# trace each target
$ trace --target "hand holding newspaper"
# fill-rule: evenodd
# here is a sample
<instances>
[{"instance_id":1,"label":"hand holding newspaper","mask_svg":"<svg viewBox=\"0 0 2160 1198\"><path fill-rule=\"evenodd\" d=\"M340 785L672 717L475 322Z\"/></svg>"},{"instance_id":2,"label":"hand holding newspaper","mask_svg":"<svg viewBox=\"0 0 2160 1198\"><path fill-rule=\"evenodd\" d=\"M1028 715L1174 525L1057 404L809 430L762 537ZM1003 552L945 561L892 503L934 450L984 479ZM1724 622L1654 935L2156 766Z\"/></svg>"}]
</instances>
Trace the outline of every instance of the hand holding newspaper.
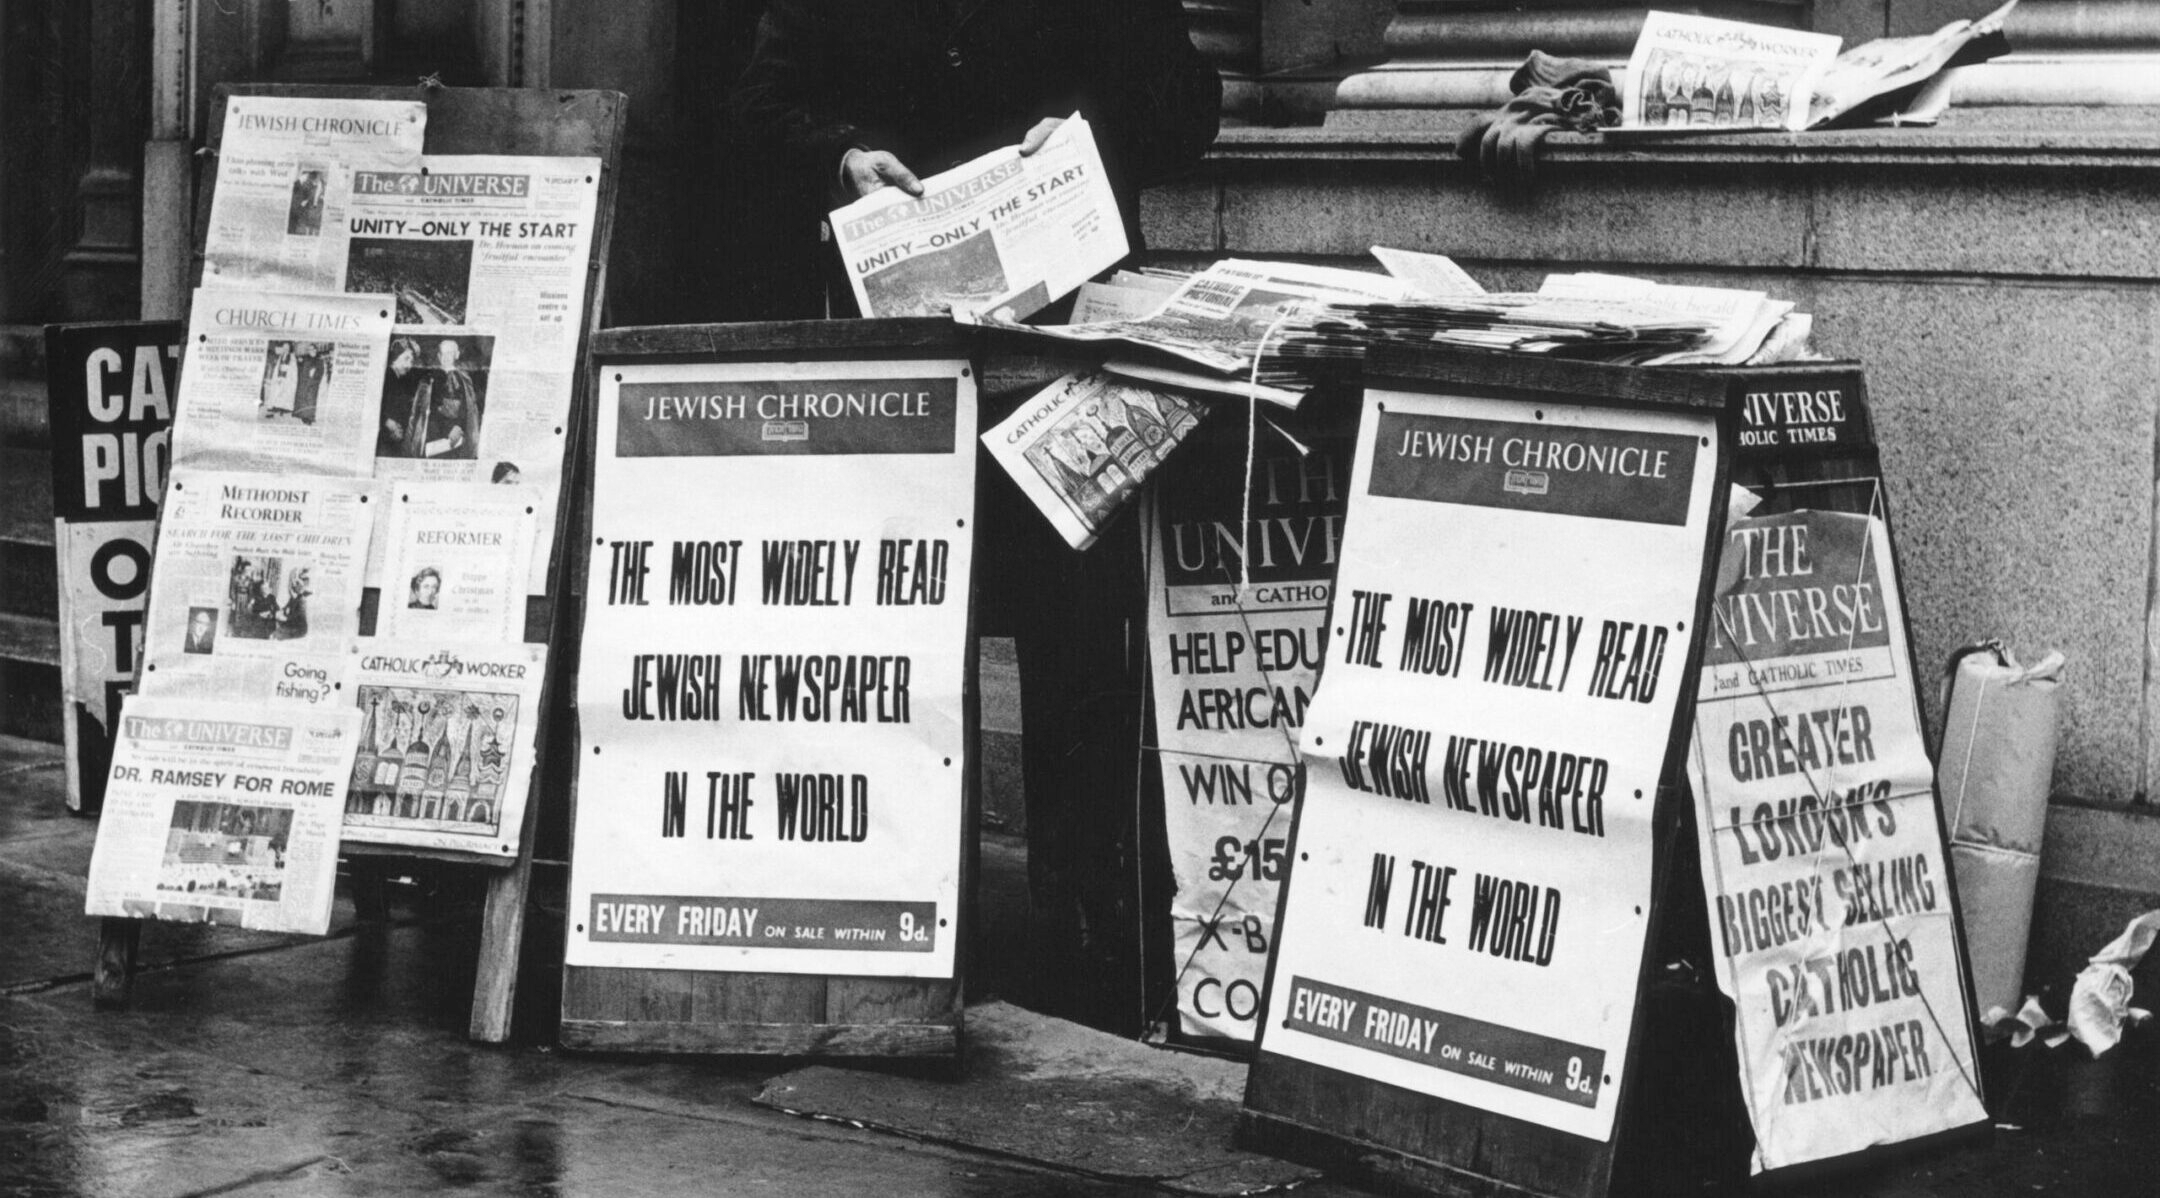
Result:
<instances>
[{"instance_id":1,"label":"hand holding newspaper","mask_svg":"<svg viewBox=\"0 0 2160 1198\"><path fill-rule=\"evenodd\" d=\"M1023 319L1123 258L1130 247L1089 124L1077 113L1058 126L1034 153L1023 157L1018 146L1007 146L924 180L920 199L896 187L884 188L831 212L831 225L858 307L866 317L891 317L1008 310L1011 320Z\"/></svg>"}]
</instances>

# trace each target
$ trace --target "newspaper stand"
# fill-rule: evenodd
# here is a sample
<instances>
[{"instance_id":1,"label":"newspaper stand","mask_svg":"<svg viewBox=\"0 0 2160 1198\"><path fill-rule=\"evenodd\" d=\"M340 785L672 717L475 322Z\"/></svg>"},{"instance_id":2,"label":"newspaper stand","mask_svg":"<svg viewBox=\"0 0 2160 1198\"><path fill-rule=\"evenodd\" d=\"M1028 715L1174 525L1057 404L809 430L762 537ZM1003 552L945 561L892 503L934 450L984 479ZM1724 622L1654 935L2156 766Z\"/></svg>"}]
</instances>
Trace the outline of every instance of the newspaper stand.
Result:
<instances>
[{"instance_id":1,"label":"newspaper stand","mask_svg":"<svg viewBox=\"0 0 2160 1198\"><path fill-rule=\"evenodd\" d=\"M239 96L349 100L417 100L428 105L425 153L597 157L602 164L580 321L580 345L598 322L613 224L627 100L621 93L589 90L231 84L216 87L209 124L208 161L215 164L227 102ZM341 848L352 876L354 898L363 918L383 917L381 884L403 863L421 860L485 871L486 890L468 1036L484 1043L509 1039L538 822L551 750L562 671L551 665L539 699L540 720L523 829L499 856L346 842ZM564 551L578 464L588 375L581 367L576 371L564 438L564 495L554 529L542 531L550 552L547 593L527 597L523 640L561 646L575 635L561 597L571 554ZM105 917L93 980L93 998L100 1007L126 1006L142 921ZM194 274L199 283L216 182L215 167L205 169L195 211ZM371 587L362 600L361 629L372 632L381 596Z\"/></svg>"},{"instance_id":2,"label":"newspaper stand","mask_svg":"<svg viewBox=\"0 0 2160 1198\"><path fill-rule=\"evenodd\" d=\"M1288 1055L1269 1043L1284 1034L1290 1016L1273 1000L1295 928L1284 923L1300 902L1300 875L1314 846L1301 816L1291 834L1289 875L1283 885L1254 1055L1237 1136L1243 1145L1341 1170L1389 1188L1425 1192L1602 1196L1612 1190L1619 1147L1657 1120L1665 1070L1647 1070L1656 1033L1650 1010L1662 926L1670 919L1677 863L1694 851L1681 836L1686 805L1682 768L1689 735L1692 691L1683 687L1664 745L1652 809L1645 923L1632 1011L1622 1032L1626 1050L1604 1058L1604 1086L1615 1104L1609 1135L1594 1138ZM1670 413L1722 424L1726 383L1703 372L1663 371L1414 347L1383 346L1370 352L1366 381L1402 391L1472 397L1521 404L1523 420L1539 404L1577 405L1588 410ZM1685 645L1674 644L1666 652L1686 657L1682 678L1691 679L1701 656L1722 511L1726 454L1717 454L1707 536ZM1583 580L1581 593L1553 596L1549 605L1562 607L1599 589L1595 580ZM1687 1031L1690 1052L1703 1049L1699 1025ZM1444 994L1410 1000L1444 1008Z\"/></svg>"},{"instance_id":3,"label":"newspaper stand","mask_svg":"<svg viewBox=\"0 0 2160 1198\"><path fill-rule=\"evenodd\" d=\"M969 653L962 682L961 839L957 846L960 900L949 930L956 948L952 977L842 976L826 974L564 965L559 1042L569 1048L604 1051L958 1059L962 1044L964 961L976 860L974 830L978 801L978 693L974 657ZM618 328L597 333L591 343L587 394L600 395L602 373L633 365L772 363L780 374L792 363L966 358L976 341L945 319L914 318ZM585 590L595 539L590 479L577 495L576 533L569 576L568 629L581 628L584 608L596 599ZM561 676L574 694L579 652L566 640ZM595 799L589 784L572 786L572 825L579 804ZM584 437L597 438L598 413L587 406ZM961 428L962 452L973 452L974 428ZM965 643L973 644L973 593Z\"/></svg>"},{"instance_id":4,"label":"newspaper stand","mask_svg":"<svg viewBox=\"0 0 2160 1198\"><path fill-rule=\"evenodd\" d=\"M1732 483L1755 493L1762 501L1752 514L1765 515L1803 509L1873 516L1881 521L1894 565L1897 545L1863 367L1857 362L1839 361L1713 370L1728 386L1727 409L1734 436ZM1701 1054L1716 1075L1711 1083L1727 1096L1714 1103L1675 1090L1677 1103L1704 1108L1696 1127L1716 1127L1730 1181L1745 1177L1745 1158L1752 1141L1738 1080L1741 1072L1734 1035L1735 1007L1706 975L1701 984L1715 1002L1720 1032L1714 1051ZM1988 1137L1993 1125L1984 1119L1914 1138L1775 1170L1773 1176L1796 1181L1840 1173L1874 1162ZM1941 797L1936 793L1933 804L1947 914L1953 927L1962 1007L1955 1018L1973 1047L1981 1043L1972 988L1972 970ZM1705 961L1711 951L1706 913L1682 930L1688 943L1668 944L1666 956L1692 951ZM1908 625L1901 630L1907 653L1897 664L1916 685L1930 675L1917 667L1900 571L1898 609ZM1837 395L1838 405L1774 403L1772 397ZM1688 860L1687 899L1707 902L1705 887L1692 882L1700 863ZM1931 764L1941 747L1924 719L1918 729ZM1969 1080L1977 1092L1983 1083L1976 1051ZM1694 803L1686 811L1692 832Z\"/></svg>"}]
</instances>

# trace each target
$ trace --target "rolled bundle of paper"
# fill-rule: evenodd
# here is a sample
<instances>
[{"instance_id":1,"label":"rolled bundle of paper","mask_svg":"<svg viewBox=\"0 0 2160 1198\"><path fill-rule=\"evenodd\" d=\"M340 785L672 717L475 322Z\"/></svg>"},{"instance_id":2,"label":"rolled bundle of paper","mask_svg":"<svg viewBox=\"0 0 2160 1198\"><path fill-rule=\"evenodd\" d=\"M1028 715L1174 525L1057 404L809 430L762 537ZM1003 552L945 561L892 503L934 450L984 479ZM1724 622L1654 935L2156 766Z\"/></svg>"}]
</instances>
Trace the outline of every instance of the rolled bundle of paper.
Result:
<instances>
[{"instance_id":1,"label":"rolled bundle of paper","mask_svg":"<svg viewBox=\"0 0 2160 1198\"><path fill-rule=\"evenodd\" d=\"M2052 652L2034 666L2021 666L2006 651L1964 653L1955 665L1938 769L1938 783L1951 833L1951 850L1978 1007L2018 1008L2056 744L2062 654Z\"/></svg>"}]
</instances>

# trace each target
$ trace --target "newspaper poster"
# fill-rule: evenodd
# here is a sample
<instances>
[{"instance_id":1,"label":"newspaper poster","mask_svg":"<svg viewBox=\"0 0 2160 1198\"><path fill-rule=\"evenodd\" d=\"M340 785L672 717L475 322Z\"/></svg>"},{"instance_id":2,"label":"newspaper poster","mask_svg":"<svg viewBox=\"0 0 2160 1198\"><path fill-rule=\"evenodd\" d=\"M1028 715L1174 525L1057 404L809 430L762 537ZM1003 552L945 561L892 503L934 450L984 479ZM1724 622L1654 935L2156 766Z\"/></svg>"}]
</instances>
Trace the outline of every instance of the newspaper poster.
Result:
<instances>
[{"instance_id":1,"label":"newspaper poster","mask_svg":"<svg viewBox=\"0 0 2160 1198\"><path fill-rule=\"evenodd\" d=\"M383 399L371 440L375 475L384 479L526 484L538 488L537 526L551 530L555 525L602 167L597 157L429 156L414 167L356 172L344 291L388 293L394 298L396 326L380 381ZM528 562L526 593L544 593L548 561Z\"/></svg>"},{"instance_id":2,"label":"newspaper poster","mask_svg":"<svg viewBox=\"0 0 2160 1198\"><path fill-rule=\"evenodd\" d=\"M829 221L859 309L867 317L922 316L1002 308L1007 319L1022 320L1125 257L1129 249L1124 227L1088 122L1077 114L1065 119L1034 154L1022 158L1018 146L1003 147L923 181L924 194L918 199L897 188L885 187L832 212Z\"/></svg>"},{"instance_id":3,"label":"newspaper poster","mask_svg":"<svg viewBox=\"0 0 2160 1198\"><path fill-rule=\"evenodd\" d=\"M187 417L174 428L172 458L174 465L213 469L367 477L373 473L374 430L391 324L390 298L382 295L313 295L204 289L195 291L185 361L189 401Z\"/></svg>"},{"instance_id":4,"label":"newspaper poster","mask_svg":"<svg viewBox=\"0 0 2160 1198\"><path fill-rule=\"evenodd\" d=\"M1181 468L1162 477L1146 506L1150 571L1149 650L1168 847L1177 891L1171 903L1179 1026L1187 1036L1252 1040L1296 800L1304 791L1305 770L1295 746L1325 652L1327 611L1346 507L1351 445L1349 437L1318 438L1303 455L1279 437L1264 442L1253 463L1250 523L1245 523L1245 441L1243 430L1223 423L1196 434Z\"/></svg>"},{"instance_id":5,"label":"newspaper poster","mask_svg":"<svg viewBox=\"0 0 2160 1198\"><path fill-rule=\"evenodd\" d=\"M351 645L354 667L345 691L360 713L358 748L343 790L345 838L351 841L474 853L503 858L515 856L524 826L547 649L538 644L486 644L374 638Z\"/></svg>"},{"instance_id":6,"label":"newspaper poster","mask_svg":"<svg viewBox=\"0 0 2160 1198\"><path fill-rule=\"evenodd\" d=\"M1799 131L1808 127L1811 96L1842 45L1838 36L1654 10L1648 14L1629 60L1622 97L1624 128L1717 130L1762 129Z\"/></svg>"},{"instance_id":7,"label":"newspaper poster","mask_svg":"<svg viewBox=\"0 0 2160 1198\"><path fill-rule=\"evenodd\" d=\"M1385 274L1288 262L1226 259L1185 280L1145 317L1058 325L1026 326L998 311L953 313L961 323L1012 329L1033 336L1085 344L1108 342L1154 349L1220 374L1241 373L1237 381L1242 388L1268 335L1297 314L1331 302L1402 301L1418 294L1413 285Z\"/></svg>"},{"instance_id":8,"label":"newspaper poster","mask_svg":"<svg viewBox=\"0 0 2160 1198\"><path fill-rule=\"evenodd\" d=\"M1007 420L981 436L986 448L1073 549L1092 546L1101 528L1139 492L1140 485L1198 424L1205 411L1194 402L1170 393L1117 380L1098 370L1066 375L1021 404Z\"/></svg>"},{"instance_id":9,"label":"newspaper poster","mask_svg":"<svg viewBox=\"0 0 2160 1198\"><path fill-rule=\"evenodd\" d=\"M226 289L310 291L345 291L346 217L357 171L409 171L419 166L427 107L418 101L339 100L235 95L228 100L216 162L217 178L204 249L203 286Z\"/></svg>"},{"instance_id":10,"label":"newspaper poster","mask_svg":"<svg viewBox=\"0 0 2160 1198\"><path fill-rule=\"evenodd\" d=\"M72 811L95 811L101 800L112 752L112 723L123 695L131 692L138 663L157 511L169 457L169 432L177 390L182 331L177 321L46 326L46 343L67 799Z\"/></svg>"},{"instance_id":11,"label":"newspaper poster","mask_svg":"<svg viewBox=\"0 0 2160 1198\"><path fill-rule=\"evenodd\" d=\"M1984 1121L1964 972L1930 762L1923 739L1897 578L1884 522L1865 515L1805 510L1736 520L1720 554L1715 607L1702 669L1689 764L1718 981L1733 1002L1741 1079L1756 1137L1754 1171L1792 1166Z\"/></svg>"},{"instance_id":12,"label":"newspaper poster","mask_svg":"<svg viewBox=\"0 0 2160 1198\"><path fill-rule=\"evenodd\" d=\"M339 695L348 639L356 635L364 569L372 527L371 480L313 476L249 474L174 467L159 529L145 635L142 694L203 699L240 699L321 708L350 706Z\"/></svg>"},{"instance_id":13,"label":"newspaper poster","mask_svg":"<svg viewBox=\"0 0 2160 1198\"><path fill-rule=\"evenodd\" d=\"M340 840L338 805L355 750L360 715L347 708L313 711L145 694L130 700L121 718L112 768L88 874L86 914L222 924L253 930L323 934L329 929Z\"/></svg>"},{"instance_id":14,"label":"newspaper poster","mask_svg":"<svg viewBox=\"0 0 2160 1198\"><path fill-rule=\"evenodd\" d=\"M929 978L955 976L966 742L964 706L977 430L974 374L966 358L623 366L607 371L601 386L588 597L577 692L580 744L566 959L570 965Z\"/></svg>"},{"instance_id":15,"label":"newspaper poster","mask_svg":"<svg viewBox=\"0 0 2160 1198\"><path fill-rule=\"evenodd\" d=\"M474 642L516 642L524 639L526 607L525 579L534 550L538 489L475 483L401 482L385 485L386 527L381 535L382 581L376 629L377 636Z\"/></svg>"},{"instance_id":16,"label":"newspaper poster","mask_svg":"<svg viewBox=\"0 0 2160 1198\"><path fill-rule=\"evenodd\" d=\"M1258 1050L1602 1142L1610 1142L1630 1040L1653 892L1653 806L1680 713L1719 501L1714 416L1370 390L1366 394L1329 622L1326 669L1299 736L1306 774Z\"/></svg>"}]
</instances>

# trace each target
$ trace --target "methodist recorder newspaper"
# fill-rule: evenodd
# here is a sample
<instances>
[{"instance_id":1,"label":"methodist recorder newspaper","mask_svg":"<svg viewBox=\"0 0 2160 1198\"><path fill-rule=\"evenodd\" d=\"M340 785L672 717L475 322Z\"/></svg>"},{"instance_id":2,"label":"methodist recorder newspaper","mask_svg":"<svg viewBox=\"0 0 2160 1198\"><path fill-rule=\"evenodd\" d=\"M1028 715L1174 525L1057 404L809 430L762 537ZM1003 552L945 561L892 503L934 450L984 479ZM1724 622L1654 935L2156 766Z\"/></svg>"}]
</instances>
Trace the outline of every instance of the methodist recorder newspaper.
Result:
<instances>
[{"instance_id":1,"label":"methodist recorder newspaper","mask_svg":"<svg viewBox=\"0 0 2160 1198\"><path fill-rule=\"evenodd\" d=\"M1073 290L1126 255L1130 247L1088 123L1077 114L1066 119L1035 153L1022 158L1017 146L1004 147L925 180L920 199L888 186L831 213L831 225L857 304L866 317L892 317L1008 308L1013 319L1023 318Z\"/></svg>"}]
</instances>

